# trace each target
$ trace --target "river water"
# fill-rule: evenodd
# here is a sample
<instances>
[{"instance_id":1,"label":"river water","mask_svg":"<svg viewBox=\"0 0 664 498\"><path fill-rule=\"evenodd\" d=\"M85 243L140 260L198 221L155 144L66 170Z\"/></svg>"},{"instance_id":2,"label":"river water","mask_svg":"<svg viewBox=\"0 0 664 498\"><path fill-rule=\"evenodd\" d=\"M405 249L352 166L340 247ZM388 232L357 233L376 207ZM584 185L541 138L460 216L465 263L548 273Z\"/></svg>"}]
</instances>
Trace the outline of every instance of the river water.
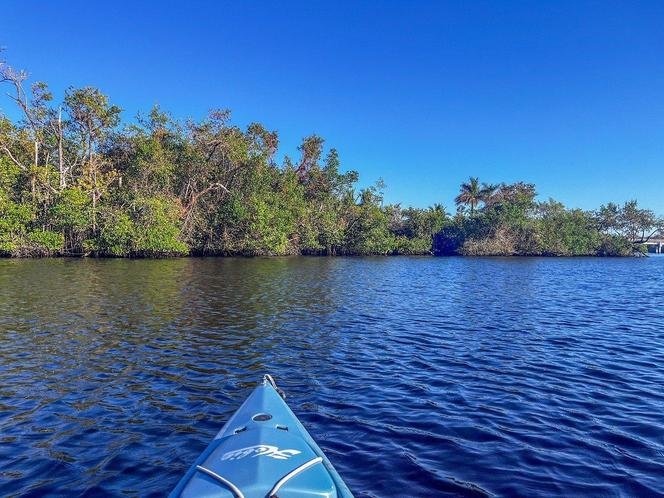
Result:
<instances>
[{"instance_id":1,"label":"river water","mask_svg":"<svg viewBox=\"0 0 664 498\"><path fill-rule=\"evenodd\" d=\"M0 487L2 496L165 496L265 372L272 374L287 394L290 405L358 497L489 496L645 496L664 495L664 257L633 259L300 258L260 259L80 260L0 260Z\"/></svg>"}]
</instances>

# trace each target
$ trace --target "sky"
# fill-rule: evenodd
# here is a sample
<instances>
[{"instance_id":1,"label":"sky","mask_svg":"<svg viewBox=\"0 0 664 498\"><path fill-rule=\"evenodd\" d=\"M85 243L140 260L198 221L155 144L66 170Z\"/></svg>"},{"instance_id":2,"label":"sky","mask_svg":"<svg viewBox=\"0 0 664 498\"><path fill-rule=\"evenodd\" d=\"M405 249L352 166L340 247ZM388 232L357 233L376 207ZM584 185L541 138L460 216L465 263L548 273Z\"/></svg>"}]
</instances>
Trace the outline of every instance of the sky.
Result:
<instances>
[{"instance_id":1,"label":"sky","mask_svg":"<svg viewBox=\"0 0 664 498\"><path fill-rule=\"evenodd\" d=\"M180 118L201 118L212 108L230 108L239 127L256 120L279 132L282 152L297 158L297 147L303 137L316 132L339 151L343 169L358 170L363 186L384 179L386 202L423 207L442 202L451 212L461 182L474 175L489 183L523 181L535 183L541 200L552 197L571 207L594 209L603 203L637 198L641 206L664 212L664 2L498 1L431 1L293 2L113 1L101 2L4 0L0 9L0 45L6 49L2 57L13 66L26 69L34 80L47 81L58 98L68 86L97 86L122 108L127 121L156 104ZM8 112L9 100L0 97L0 109Z\"/></svg>"}]
</instances>

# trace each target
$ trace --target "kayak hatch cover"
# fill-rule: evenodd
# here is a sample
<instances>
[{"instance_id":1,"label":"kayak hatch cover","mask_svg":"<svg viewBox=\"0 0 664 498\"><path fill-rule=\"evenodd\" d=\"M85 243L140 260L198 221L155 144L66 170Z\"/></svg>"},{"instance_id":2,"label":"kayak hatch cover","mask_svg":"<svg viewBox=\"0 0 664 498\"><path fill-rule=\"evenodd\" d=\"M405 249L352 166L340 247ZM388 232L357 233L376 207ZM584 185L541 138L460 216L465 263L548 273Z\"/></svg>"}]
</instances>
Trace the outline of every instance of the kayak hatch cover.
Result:
<instances>
[{"instance_id":1,"label":"kayak hatch cover","mask_svg":"<svg viewBox=\"0 0 664 498\"><path fill-rule=\"evenodd\" d=\"M353 498L352 494L330 462L287 405L271 377L265 374L264 379L229 420L176 486L168 497L174 498Z\"/></svg>"}]
</instances>

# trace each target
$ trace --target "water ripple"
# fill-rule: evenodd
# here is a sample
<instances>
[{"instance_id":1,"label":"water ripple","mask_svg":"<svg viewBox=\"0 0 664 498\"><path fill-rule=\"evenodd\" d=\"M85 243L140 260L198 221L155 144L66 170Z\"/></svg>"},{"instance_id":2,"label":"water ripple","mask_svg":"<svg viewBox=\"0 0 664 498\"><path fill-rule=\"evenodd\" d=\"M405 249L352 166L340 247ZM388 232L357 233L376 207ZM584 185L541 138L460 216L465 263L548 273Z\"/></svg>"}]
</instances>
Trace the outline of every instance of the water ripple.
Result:
<instances>
[{"instance_id":1,"label":"water ripple","mask_svg":"<svg viewBox=\"0 0 664 498\"><path fill-rule=\"evenodd\" d=\"M449 496L664 496L664 309L661 305L664 258L636 259L282 258L268 259L188 259L153 261L99 260L0 260L0 487L6 496L164 496L265 372L272 372L288 395L290 405L313 434L358 497Z\"/></svg>"}]
</instances>

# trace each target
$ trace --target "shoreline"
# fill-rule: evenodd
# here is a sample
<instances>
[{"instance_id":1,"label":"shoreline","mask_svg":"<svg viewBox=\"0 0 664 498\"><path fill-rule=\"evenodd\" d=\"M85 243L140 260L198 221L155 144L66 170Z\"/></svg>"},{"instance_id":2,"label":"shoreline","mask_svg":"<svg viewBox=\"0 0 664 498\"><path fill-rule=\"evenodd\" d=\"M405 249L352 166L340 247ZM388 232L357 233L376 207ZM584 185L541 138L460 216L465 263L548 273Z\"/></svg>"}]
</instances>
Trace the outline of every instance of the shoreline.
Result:
<instances>
[{"instance_id":1,"label":"shoreline","mask_svg":"<svg viewBox=\"0 0 664 498\"><path fill-rule=\"evenodd\" d=\"M155 260L178 259L203 259L207 258L222 259L226 258L249 259L294 258L358 258L368 257L375 258L397 258L402 257L435 258L492 259L513 259L530 258L553 259L580 259L584 258L603 259L637 259L661 256L654 253L642 253L636 252L630 255L554 255L532 254L491 255L433 254L355 254L333 255L299 254L259 254L255 255L239 254L222 255L218 254L161 255L157 256L124 256L102 255L67 255L29 256L18 256L0 255L0 260L46 260L50 259L57 260L61 259L92 260Z\"/></svg>"}]
</instances>

